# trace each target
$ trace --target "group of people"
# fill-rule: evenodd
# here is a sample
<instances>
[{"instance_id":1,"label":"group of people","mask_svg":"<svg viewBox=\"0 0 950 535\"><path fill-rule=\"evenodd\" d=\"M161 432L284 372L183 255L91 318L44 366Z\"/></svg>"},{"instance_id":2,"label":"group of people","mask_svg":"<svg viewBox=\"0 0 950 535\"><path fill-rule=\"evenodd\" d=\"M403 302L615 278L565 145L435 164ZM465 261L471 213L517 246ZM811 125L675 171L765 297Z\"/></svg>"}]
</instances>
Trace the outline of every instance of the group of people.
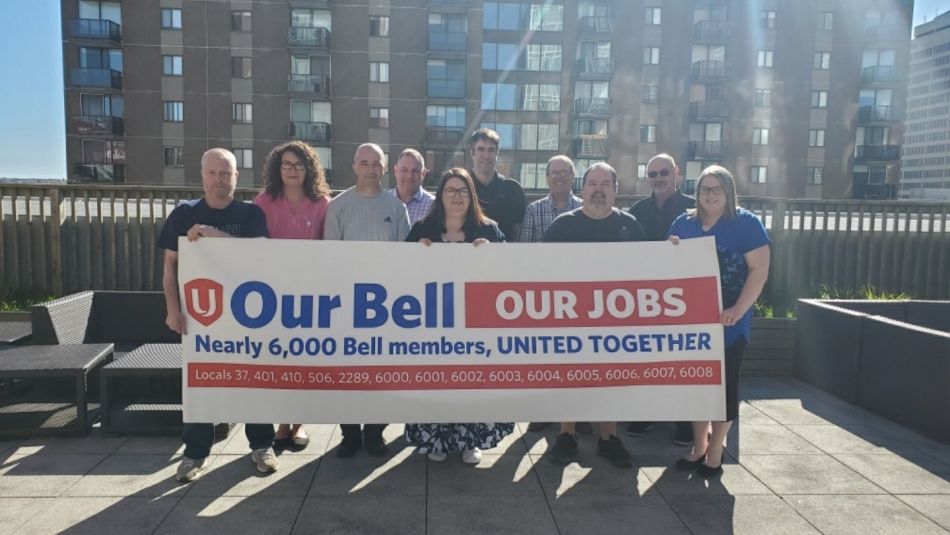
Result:
<instances>
[{"instance_id":1,"label":"group of people","mask_svg":"<svg viewBox=\"0 0 950 535\"><path fill-rule=\"evenodd\" d=\"M185 329L177 280L177 239L184 236L193 241L205 237L246 237L419 242L429 247L434 243L555 242L673 241L704 236L715 236L721 274L725 344L726 422L678 422L673 443L693 448L675 464L677 469L695 471L706 478L722 474L724 440L738 412L737 386L742 353L748 340L753 305L767 280L771 242L760 220L738 206L735 183L729 170L715 165L703 170L697 185L698 201L678 190L679 169L671 155L659 154L649 161L646 174L653 193L624 212L615 206L619 179L613 167L603 162L591 165L584 174L579 198L573 191L575 166L568 156L553 156L546 164L549 195L529 205L519 183L500 174L496 168L501 138L490 128L473 131L467 142L474 168L453 167L442 174L434 195L421 187L427 173L423 156L411 147L399 154L393 167L397 187L384 192L381 181L389 166L380 146L367 142L356 149L353 166L356 184L332 199L317 153L307 144L293 140L273 148L265 165L265 188L250 204L233 200L238 175L234 155L224 149L211 149L202 156L201 169L204 198L180 204L168 217L157 243L165 252L163 283L169 328L183 334ZM460 452L463 463L479 464L482 450L496 447L515 427L510 423L406 424L405 438L432 461L443 462L451 452ZM301 425L248 423L244 429L258 470L266 474L280 467L273 447L304 447L310 441ZM184 455L176 473L179 481L194 481L206 467L213 439L213 424L186 424L183 431ZM385 424L341 424L342 440L335 454L351 458L364 446L368 454L381 457L389 454L383 435ZM633 467L633 457L617 436L617 422L599 422L596 452L616 467ZM563 422L551 453L551 461L566 465L579 457L576 432L593 433L591 422ZM651 422L630 422L627 433L639 437L650 429ZM549 423L530 423L529 431L543 430Z\"/></svg>"}]
</instances>

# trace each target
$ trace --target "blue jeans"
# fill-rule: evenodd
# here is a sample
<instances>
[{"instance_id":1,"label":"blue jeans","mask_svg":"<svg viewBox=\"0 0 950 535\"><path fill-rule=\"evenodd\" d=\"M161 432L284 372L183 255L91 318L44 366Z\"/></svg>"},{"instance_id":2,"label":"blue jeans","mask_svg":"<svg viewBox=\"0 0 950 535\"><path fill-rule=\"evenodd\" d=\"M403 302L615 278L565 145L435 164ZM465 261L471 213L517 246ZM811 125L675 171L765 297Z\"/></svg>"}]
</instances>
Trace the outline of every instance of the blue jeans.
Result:
<instances>
[{"instance_id":1,"label":"blue jeans","mask_svg":"<svg viewBox=\"0 0 950 535\"><path fill-rule=\"evenodd\" d=\"M194 423L186 423L183 428L182 439L185 445L184 456L190 459L203 459L209 455L214 438L214 424ZM252 450L271 447L274 441L275 431L272 424L245 424L245 434Z\"/></svg>"}]
</instances>

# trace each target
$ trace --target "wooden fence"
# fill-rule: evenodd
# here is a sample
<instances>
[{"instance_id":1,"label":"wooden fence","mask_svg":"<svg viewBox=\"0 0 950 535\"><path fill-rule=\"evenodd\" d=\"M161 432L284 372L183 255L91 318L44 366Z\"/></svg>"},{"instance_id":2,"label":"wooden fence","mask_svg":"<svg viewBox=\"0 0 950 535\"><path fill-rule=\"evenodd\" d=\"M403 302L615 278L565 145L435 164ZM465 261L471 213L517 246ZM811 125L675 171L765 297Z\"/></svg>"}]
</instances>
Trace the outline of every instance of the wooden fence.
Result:
<instances>
[{"instance_id":1,"label":"wooden fence","mask_svg":"<svg viewBox=\"0 0 950 535\"><path fill-rule=\"evenodd\" d=\"M153 290L161 288L162 257L154 242L166 216L180 201L201 196L200 188L141 186L42 185L0 184L0 289L3 293L60 294L89 289L122 290ZM743 198L740 203L760 216L774 240L771 276L763 298L780 313L799 297L812 297L821 286L842 290L855 289L868 285L886 292L903 292L919 298L950 299L950 204L870 201ZM236 198L250 200L258 190L240 189ZM636 199L621 196L617 205L628 206Z\"/></svg>"}]
</instances>

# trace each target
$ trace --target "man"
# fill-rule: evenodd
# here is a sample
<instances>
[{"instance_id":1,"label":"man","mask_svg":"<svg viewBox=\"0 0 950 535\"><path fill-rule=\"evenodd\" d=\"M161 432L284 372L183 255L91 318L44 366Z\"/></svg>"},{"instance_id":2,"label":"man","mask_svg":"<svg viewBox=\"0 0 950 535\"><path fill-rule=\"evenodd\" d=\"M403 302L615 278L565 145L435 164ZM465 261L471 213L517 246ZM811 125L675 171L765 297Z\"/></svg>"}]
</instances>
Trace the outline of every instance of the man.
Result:
<instances>
[{"instance_id":1,"label":"man","mask_svg":"<svg viewBox=\"0 0 950 535\"><path fill-rule=\"evenodd\" d=\"M520 184L516 181L505 177L498 173L496 167L501 138L495 131L485 128L474 131L467 141L474 165L472 174L475 180L476 193L485 215L494 220L500 228L508 241L515 241L518 237L526 206L526 197Z\"/></svg>"},{"instance_id":2,"label":"man","mask_svg":"<svg viewBox=\"0 0 950 535\"><path fill-rule=\"evenodd\" d=\"M611 242L644 241L646 237L644 230L633 216L614 208L618 187L617 172L607 163L601 162L590 166L584 174L582 194L583 206L560 216L553 222L543 238L543 242ZM616 435L616 422L601 422L597 453L617 467L630 468L633 464L631 455ZM552 461L558 464L568 464L577 458L578 450L574 422L563 422L552 452Z\"/></svg>"},{"instance_id":3,"label":"man","mask_svg":"<svg viewBox=\"0 0 950 535\"><path fill-rule=\"evenodd\" d=\"M377 144L367 143L358 147L354 155L353 170L356 177L356 185L343 192L331 201L327 211L325 223L324 240L371 241L404 241L410 230L409 218L406 206L396 197L382 191L381 180L386 168L386 156ZM337 450L337 457L353 457L364 443L368 454L382 458L389 453L382 436L386 424L366 424L363 428L358 424L341 424L343 439Z\"/></svg>"},{"instance_id":4,"label":"man","mask_svg":"<svg viewBox=\"0 0 950 535\"><path fill-rule=\"evenodd\" d=\"M158 246L165 250L164 260L163 283L167 311L166 324L175 332L185 334L185 322L178 290L178 238L185 235L191 242L201 238L256 237L267 237L266 219L262 210L255 205L233 200L238 176L235 156L227 149L215 148L204 153L201 160L201 173L204 198L181 204L169 215L158 239ZM213 423L188 423L183 428L184 455L175 475L179 481L190 482L198 478L209 464L208 458L214 437ZM245 424L245 432L252 451L251 457L259 472L271 473L277 470L279 465L273 450L274 429L272 424L249 424Z\"/></svg>"},{"instance_id":5,"label":"man","mask_svg":"<svg viewBox=\"0 0 950 535\"><path fill-rule=\"evenodd\" d=\"M400 199L408 210L411 225L427 216L432 206L435 196L424 189L421 186L428 172L426 168L423 156L415 149L407 148L401 152L393 168L397 186L388 192Z\"/></svg>"},{"instance_id":6,"label":"man","mask_svg":"<svg viewBox=\"0 0 950 535\"><path fill-rule=\"evenodd\" d=\"M667 239L668 232L674 220L688 209L695 208L695 199L684 194L677 187L680 171L674 160L670 155L663 153L652 157L647 164L647 178L652 191L651 196L637 202L629 209L644 228L650 241L662 241ZM687 446L693 444L693 434L691 422L677 422L673 440L674 445ZM627 427L627 434L634 437L641 437L654 427L652 422L630 422Z\"/></svg>"}]
</instances>

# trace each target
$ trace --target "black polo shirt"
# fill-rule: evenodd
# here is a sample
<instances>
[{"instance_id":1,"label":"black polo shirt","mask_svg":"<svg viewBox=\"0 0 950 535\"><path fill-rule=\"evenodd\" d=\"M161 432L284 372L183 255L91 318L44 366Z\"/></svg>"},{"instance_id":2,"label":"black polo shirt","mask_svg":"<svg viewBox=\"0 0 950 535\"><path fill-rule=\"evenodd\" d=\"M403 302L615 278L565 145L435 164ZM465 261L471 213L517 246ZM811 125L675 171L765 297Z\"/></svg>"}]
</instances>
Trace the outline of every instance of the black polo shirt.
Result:
<instances>
[{"instance_id":1,"label":"black polo shirt","mask_svg":"<svg viewBox=\"0 0 950 535\"><path fill-rule=\"evenodd\" d=\"M658 206L653 195L639 201L632 206L629 211L643 227L649 241L662 241L667 239L668 233L673 221L687 210L695 207L695 199L677 190L675 194L666 201L662 207Z\"/></svg>"},{"instance_id":2,"label":"black polo shirt","mask_svg":"<svg viewBox=\"0 0 950 535\"><path fill-rule=\"evenodd\" d=\"M586 215L581 207L557 217L543 236L542 241L553 243L584 242L609 242L648 241L645 232L634 216L615 208L608 217L601 219L594 219Z\"/></svg>"},{"instance_id":3,"label":"black polo shirt","mask_svg":"<svg viewBox=\"0 0 950 535\"><path fill-rule=\"evenodd\" d=\"M488 185L484 185L475 177L474 170L472 173L479 202L485 215L496 222L505 236L510 237L516 236L514 232L514 226L522 224L527 204L527 199L520 184L515 180L504 177L496 172L492 181Z\"/></svg>"},{"instance_id":4,"label":"black polo shirt","mask_svg":"<svg viewBox=\"0 0 950 535\"><path fill-rule=\"evenodd\" d=\"M157 241L158 248L174 251L178 251L178 237L185 236L190 228L196 224L208 225L236 237L268 237L265 214L257 205L235 200L223 209L213 209L203 198L185 202L176 207L166 219Z\"/></svg>"}]
</instances>

